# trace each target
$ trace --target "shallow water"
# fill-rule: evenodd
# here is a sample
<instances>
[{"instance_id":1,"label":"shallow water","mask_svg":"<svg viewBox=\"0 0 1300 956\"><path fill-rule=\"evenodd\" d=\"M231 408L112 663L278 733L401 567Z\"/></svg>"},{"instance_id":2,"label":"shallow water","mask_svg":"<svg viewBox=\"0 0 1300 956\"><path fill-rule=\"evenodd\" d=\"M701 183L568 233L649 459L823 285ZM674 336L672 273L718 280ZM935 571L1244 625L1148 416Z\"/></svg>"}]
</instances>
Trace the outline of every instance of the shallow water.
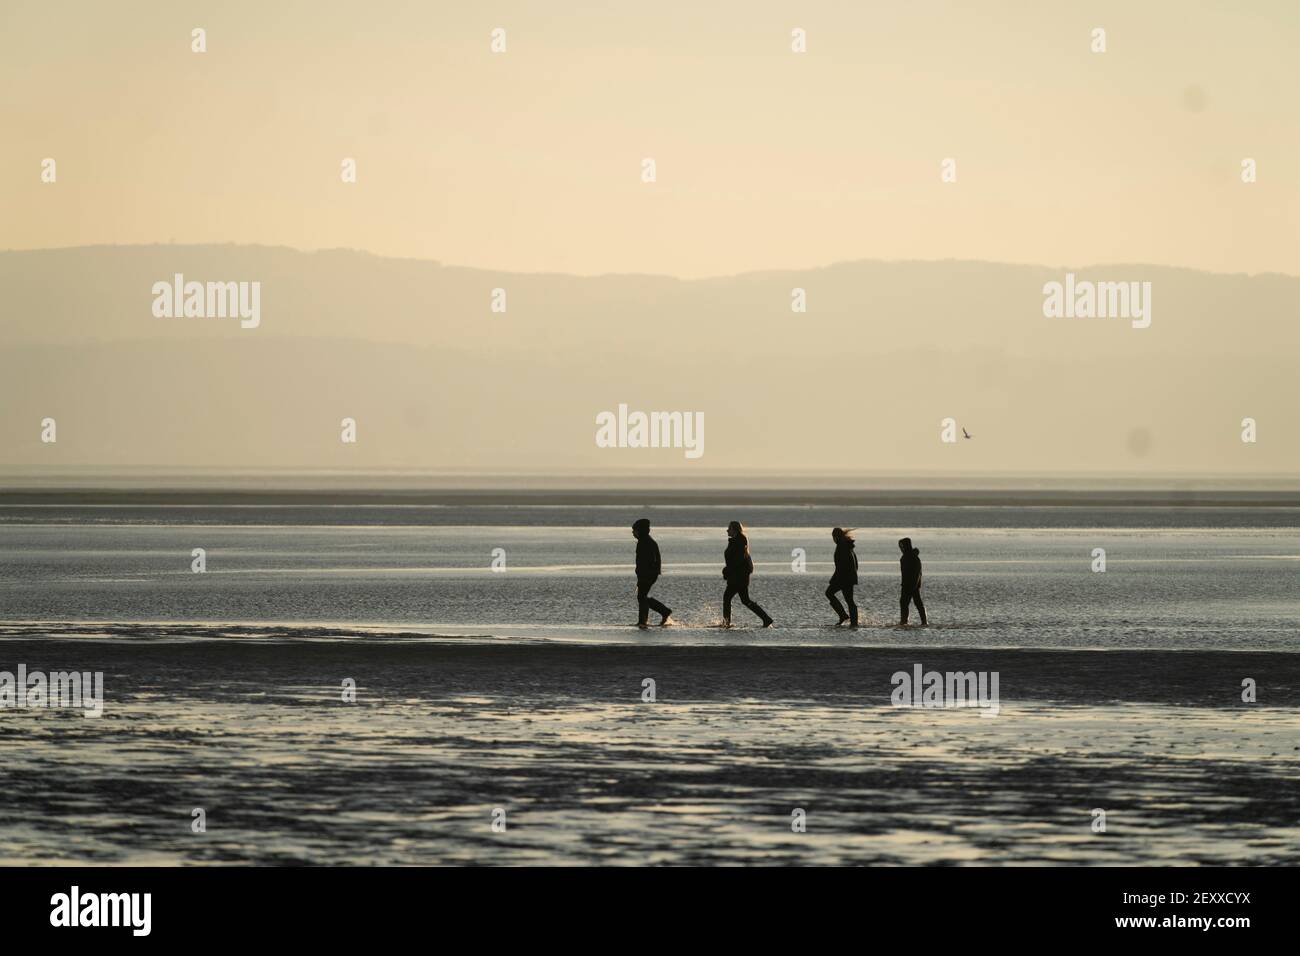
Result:
<instances>
[{"instance_id":1,"label":"shallow water","mask_svg":"<svg viewBox=\"0 0 1300 956\"><path fill-rule=\"evenodd\" d=\"M281 511L253 508L155 509L148 524L136 508L126 519L84 519L86 510L4 508L0 529L0 619L12 621L102 621L310 622L389 626L436 632L606 640L626 638L617 628L635 622L633 540L625 525L537 524L565 519L563 508L495 509L500 524L473 527L467 520L485 509L478 505L460 516L466 524L253 524L253 520L282 521ZM755 525L749 530L756 569L750 592L780 624L765 640L814 643L823 641L896 642L898 536L912 535L925 563L924 595L935 631L945 642L978 646L1300 649L1300 602L1296 597L1300 557L1300 528L1163 528L1174 509L1135 509L1130 527L864 527L857 531L860 583L856 593L866 630L854 636L824 630L835 618L822 594L830 574L832 548L826 526ZM721 615L721 558L726 536L717 527L656 526L666 570L654 594L674 609L678 628L659 640L713 640ZM457 508L375 510L376 521L417 511L455 519ZM755 509L759 517L790 520L802 509ZM296 522L322 520L330 509L295 510ZM206 550L206 573L191 573L194 548ZM757 619L737 603L733 622L751 627ZM1092 572L1095 548L1106 550L1106 572ZM1094 520L1093 509L1073 509L1075 526ZM1207 523L1227 509L1192 509ZM505 572L491 570L495 548L504 554ZM806 573L795 572L796 548L806 555ZM608 520L631 512L603 509Z\"/></svg>"}]
</instances>

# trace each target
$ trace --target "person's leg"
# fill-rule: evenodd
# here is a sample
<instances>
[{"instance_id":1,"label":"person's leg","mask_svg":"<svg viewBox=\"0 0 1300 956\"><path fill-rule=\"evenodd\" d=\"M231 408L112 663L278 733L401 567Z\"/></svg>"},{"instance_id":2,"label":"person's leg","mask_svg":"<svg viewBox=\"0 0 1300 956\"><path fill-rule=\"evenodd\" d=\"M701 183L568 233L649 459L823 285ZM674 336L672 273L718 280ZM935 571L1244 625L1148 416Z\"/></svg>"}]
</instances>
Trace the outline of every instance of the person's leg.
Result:
<instances>
[{"instance_id":1,"label":"person's leg","mask_svg":"<svg viewBox=\"0 0 1300 956\"><path fill-rule=\"evenodd\" d=\"M650 600L648 596L650 584L645 581L638 580L637 586L638 616L638 625L643 627L647 625Z\"/></svg>"},{"instance_id":2,"label":"person's leg","mask_svg":"<svg viewBox=\"0 0 1300 956\"><path fill-rule=\"evenodd\" d=\"M748 590L748 582L746 581L741 587L739 592L742 602L747 607L760 618L765 626L771 623L773 619L767 614L763 608L750 598Z\"/></svg>"},{"instance_id":3,"label":"person's leg","mask_svg":"<svg viewBox=\"0 0 1300 956\"><path fill-rule=\"evenodd\" d=\"M908 622L911 597L911 590L905 587L901 590L900 603L900 613L901 611L900 623L905 626Z\"/></svg>"},{"instance_id":4,"label":"person's leg","mask_svg":"<svg viewBox=\"0 0 1300 956\"><path fill-rule=\"evenodd\" d=\"M661 616L661 623L671 615L671 609L656 599L651 597L647 599L649 608Z\"/></svg>"},{"instance_id":5,"label":"person's leg","mask_svg":"<svg viewBox=\"0 0 1300 956\"><path fill-rule=\"evenodd\" d=\"M853 585L847 585L841 589L848 607L850 623L850 626L855 627L858 625L858 608L854 600L853 593Z\"/></svg>"},{"instance_id":6,"label":"person's leg","mask_svg":"<svg viewBox=\"0 0 1300 956\"><path fill-rule=\"evenodd\" d=\"M731 607L733 598L737 592L737 586L732 582L728 580L723 599L723 615L724 623L729 625L731 618Z\"/></svg>"},{"instance_id":7,"label":"person's leg","mask_svg":"<svg viewBox=\"0 0 1300 956\"><path fill-rule=\"evenodd\" d=\"M836 596L836 586L833 584L826 589L825 594L838 617L840 624L849 618L843 606ZM852 592L846 591L846 595ZM851 604L851 596L849 599Z\"/></svg>"},{"instance_id":8,"label":"person's leg","mask_svg":"<svg viewBox=\"0 0 1300 956\"><path fill-rule=\"evenodd\" d=\"M913 591L912 599L920 616L921 624L926 626L927 622L926 611L922 600L920 587L918 587Z\"/></svg>"}]
</instances>

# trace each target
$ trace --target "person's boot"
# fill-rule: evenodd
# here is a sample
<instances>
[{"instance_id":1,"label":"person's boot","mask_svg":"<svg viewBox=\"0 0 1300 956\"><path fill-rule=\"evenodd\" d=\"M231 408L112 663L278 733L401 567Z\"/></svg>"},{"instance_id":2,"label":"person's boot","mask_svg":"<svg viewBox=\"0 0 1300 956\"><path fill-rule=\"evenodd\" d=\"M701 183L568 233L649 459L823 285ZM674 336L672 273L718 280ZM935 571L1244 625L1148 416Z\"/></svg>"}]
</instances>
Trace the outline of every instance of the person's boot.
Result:
<instances>
[{"instance_id":1,"label":"person's boot","mask_svg":"<svg viewBox=\"0 0 1300 956\"><path fill-rule=\"evenodd\" d=\"M671 620L672 610L668 609L663 615L659 625L661 627L669 626L672 622Z\"/></svg>"},{"instance_id":2,"label":"person's boot","mask_svg":"<svg viewBox=\"0 0 1300 956\"><path fill-rule=\"evenodd\" d=\"M841 626L851 618L836 598L832 596L829 598L832 609L837 615L838 619L836 626Z\"/></svg>"},{"instance_id":3,"label":"person's boot","mask_svg":"<svg viewBox=\"0 0 1300 956\"><path fill-rule=\"evenodd\" d=\"M769 616L764 615L762 625L763 628L768 628L774 625L774 619Z\"/></svg>"}]
</instances>

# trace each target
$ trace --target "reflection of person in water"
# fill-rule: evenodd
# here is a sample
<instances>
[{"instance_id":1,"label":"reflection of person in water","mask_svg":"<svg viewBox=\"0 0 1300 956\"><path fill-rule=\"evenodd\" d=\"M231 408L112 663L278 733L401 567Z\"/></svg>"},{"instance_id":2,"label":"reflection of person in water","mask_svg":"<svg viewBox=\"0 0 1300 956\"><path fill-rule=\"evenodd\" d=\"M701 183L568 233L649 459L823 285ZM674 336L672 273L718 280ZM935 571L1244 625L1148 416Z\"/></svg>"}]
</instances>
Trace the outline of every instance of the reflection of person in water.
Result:
<instances>
[{"instance_id":1,"label":"reflection of person in water","mask_svg":"<svg viewBox=\"0 0 1300 956\"><path fill-rule=\"evenodd\" d=\"M910 604L914 603L919 614L922 626L927 624L926 611L921 597L922 565L919 555L919 549L913 547L910 538L902 538L898 543L902 555L900 559L901 579L901 594L900 599L901 619L900 623L904 626L908 623Z\"/></svg>"},{"instance_id":2,"label":"reflection of person in water","mask_svg":"<svg viewBox=\"0 0 1300 956\"><path fill-rule=\"evenodd\" d=\"M832 530L832 537L836 546L834 556L834 572L825 593L838 617L838 624L843 625L847 620L851 627L858 627L858 609L853 597L854 588L857 583L857 571L858 561L854 550L855 542L851 535L851 529L847 530L838 527ZM836 596L836 592L841 592L848 607L848 613Z\"/></svg>"},{"instance_id":3,"label":"reflection of person in water","mask_svg":"<svg viewBox=\"0 0 1300 956\"><path fill-rule=\"evenodd\" d=\"M725 564L723 575L727 583L723 598L723 612L724 626L731 626L731 606L733 597L738 595L743 604L761 618L764 628L773 625L773 620L749 595L749 581L754 568L743 526L737 521L731 521L727 529L729 540L725 552Z\"/></svg>"},{"instance_id":4,"label":"reflection of person in water","mask_svg":"<svg viewBox=\"0 0 1300 956\"><path fill-rule=\"evenodd\" d=\"M648 626L648 614L651 609L661 615L660 627L670 624L671 609L648 595L661 572L661 559L658 545L649 534L650 524L649 519L643 518L636 521L632 526L633 535L637 539L636 564L638 615L638 626L644 629Z\"/></svg>"}]
</instances>

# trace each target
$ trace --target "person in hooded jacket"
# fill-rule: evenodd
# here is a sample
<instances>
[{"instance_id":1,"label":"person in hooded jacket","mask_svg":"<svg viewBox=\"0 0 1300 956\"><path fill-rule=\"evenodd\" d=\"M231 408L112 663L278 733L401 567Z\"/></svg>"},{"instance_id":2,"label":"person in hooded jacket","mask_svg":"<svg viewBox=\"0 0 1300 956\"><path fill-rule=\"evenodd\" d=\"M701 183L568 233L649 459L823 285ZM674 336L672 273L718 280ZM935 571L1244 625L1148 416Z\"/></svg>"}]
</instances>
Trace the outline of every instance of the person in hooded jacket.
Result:
<instances>
[{"instance_id":1,"label":"person in hooded jacket","mask_svg":"<svg viewBox=\"0 0 1300 956\"><path fill-rule=\"evenodd\" d=\"M926 613L920 591L922 580L922 565L919 555L919 549L914 547L910 538L902 538L898 543L902 555L900 559L901 583L900 607L901 611L901 625L908 625L910 604L914 603L919 614L922 626L927 624Z\"/></svg>"},{"instance_id":2,"label":"person in hooded jacket","mask_svg":"<svg viewBox=\"0 0 1300 956\"><path fill-rule=\"evenodd\" d=\"M727 529L729 540L724 555L725 565L722 573L727 583L723 598L723 627L731 627L731 600L738 594L743 604L760 617L765 628L773 625L773 619L748 595L749 581L754 569L748 546L748 540L739 521L731 521Z\"/></svg>"},{"instance_id":3,"label":"person in hooded jacket","mask_svg":"<svg viewBox=\"0 0 1300 956\"><path fill-rule=\"evenodd\" d=\"M650 591L661 573L661 559L659 547L650 534L650 521L642 517L632 524L633 536L637 539L635 572L637 580L638 626L642 629L647 628L649 611L653 610L661 615L660 626L668 626L671 622L671 609L650 596Z\"/></svg>"},{"instance_id":4,"label":"person in hooded jacket","mask_svg":"<svg viewBox=\"0 0 1300 956\"><path fill-rule=\"evenodd\" d=\"M858 609L853 597L854 588L857 583L857 573L858 561L854 550L855 542L851 534L852 529L846 530L838 527L831 530L832 538L835 543L834 562L834 572L825 593L833 609L838 614L838 624L843 625L847 620L851 627L858 627ZM836 596L837 592L841 592L848 607L848 613Z\"/></svg>"}]
</instances>

